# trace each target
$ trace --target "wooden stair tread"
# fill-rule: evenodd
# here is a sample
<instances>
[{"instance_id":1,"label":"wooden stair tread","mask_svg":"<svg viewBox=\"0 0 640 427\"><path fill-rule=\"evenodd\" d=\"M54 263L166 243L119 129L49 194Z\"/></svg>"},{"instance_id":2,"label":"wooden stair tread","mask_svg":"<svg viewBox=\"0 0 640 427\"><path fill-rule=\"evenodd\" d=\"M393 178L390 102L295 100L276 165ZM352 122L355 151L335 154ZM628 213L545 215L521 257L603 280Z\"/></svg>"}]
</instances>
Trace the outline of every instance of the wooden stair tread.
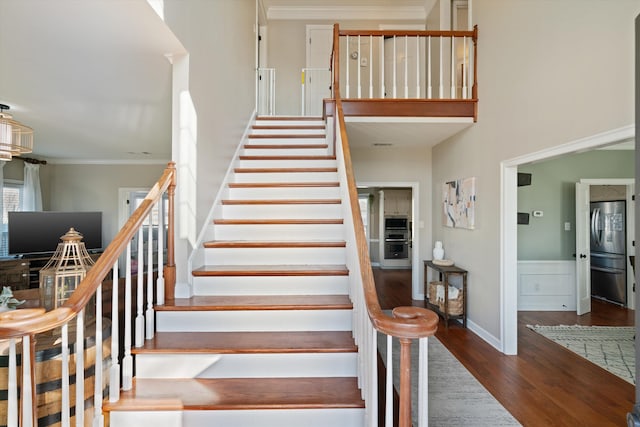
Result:
<instances>
[{"instance_id":1,"label":"wooden stair tread","mask_svg":"<svg viewBox=\"0 0 640 427\"><path fill-rule=\"evenodd\" d=\"M315 225L342 224L344 223L343 219L215 219L212 223L220 225Z\"/></svg>"},{"instance_id":2,"label":"wooden stair tread","mask_svg":"<svg viewBox=\"0 0 640 427\"><path fill-rule=\"evenodd\" d=\"M250 139L325 139L326 137L325 133L311 134L307 134L303 133L301 134L249 134L248 137Z\"/></svg>"},{"instance_id":3,"label":"wooden stair tread","mask_svg":"<svg viewBox=\"0 0 640 427\"><path fill-rule=\"evenodd\" d=\"M231 311L254 310L349 310L353 308L352 302L347 295L259 295L205 296L201 295L188 298L177 298L165 301L164 305L156 307L156 311Z\"/></svg>"},{"instance_id":4,"label":"wooden stair tread","mask_svg":"<svg viewBox=\"0 0 640 427\"><path fill-rule=\"evenodd\" d=\"M208 265L192 270L192 275L201 277L212 276L343 276L348 275L348 270L346 266L342 265L330 265L325 265Z\"/></svg>"},{"instance_id":5,"label":"wooden stair tread","mask_svg":"<svg viewBox=\"0 0 640 427\"><path fill-rule=\"evenodd\" d=\"M346 241L254 241L232 240L224 241L218 240L216 241L212 241L204 242L203 245L206 248L325 248L346 247Z\"/></svg>"},{"instance_id":6,"label":"wooden stair tread","mask_svg":"<svg viewBox=\"0 0 640 427\"><path fill-rule=\"evenodd\" d=\"M310 187L339 187L341 183L337 182L251 182L249 183L229 183L228 186L230 188L263 188L276 187L287 188Z\"/></svg>"},{"instance_id":7,"label":"wooden stair tread","mask_svg":"<svg viewBox=\"0 0 640 427\"><path fill-rule=\"evenodd\" d=\"M122 392L119 402L105 402L104 411L179 410L297 409L326 408L364 408L364 403L361 399L356 377L338 377L334 378L233 378L211 379L206 378L188 379L135 379L132 390Z\"/></svg>"},{"instance_id":8,"label":"wooden stair tread","mask_svg":"<svg viewBox=\"0 0 640 427\"><path fill-rule=\"evenodd\" d=\"M312 204L314 205L319 204L341 204L341 199L227 199L221 201L221 205L265 205L284 204L289 205Z\"/></svg>"},{"instance_id":9,"label":"wooden stair tread","mask_svg":"<svg viewBox=\"0 0 640 427\"><path fill-rule=\"evenodd\" d=\"M324 149L328 148L328 144L246 144L242 148L249 149Z\"/></svg>"},{"instance_id":10,"label":"wooden stair tread","mask_svg":"<svg viewBox=\"0 0 640 427\"><path fill-rule=\"evenodd\" d=\"M256 120L261 121L259 120L268 121L323 121L323 118L320 116L257 116Z\"/></svg>"},{"instance_id":11,"label":"wooden stair tread","mask_svg":"<svg viewBox=\"0 0 640 427\"><path fill-rule=\"evenodd\" d=\"M308 167L304 168L235 168L234 171L236 173L306 173L329 172L337 172L337 167Z\"/></svg>"},{"instance_id":12,"label":"wooden stair tread","mask_svg":"<svg viewBox=\"0 0 640 427\"><path fill-rule=\"evenodd\" d=\"M336 156L324 155L278 155L274 156L272 155L240 155L239 158L241 160L301 160L336 160Z\"/></svg>"},{"instance_id":13,"label":"wooden stair tread","mask_svg":"<svg viewBox=\"0 0 640 427\"><path fill-rule=\"evenodd\" d=\"M242 354L295 353L344 353L358 351L350 331L311 331L297 332L287 331L285 332L157 332L151 340L145 340L143 347L131 349L134 354L148 353L161 354L189 353Z\"/></svg>"},{"instance_id":14,"label":"wooden stair tread","mask_svg":"<svg viewBox=\"0 0 640 427\"><path fill-rule=\"evenodd\" d=\"M286 130L290 129L295 130L325 130L325 124L317 125L305 125L283 124L275 124L273 125L253 125L251 129L260 130Z\"/></svg>"}]
</instances>

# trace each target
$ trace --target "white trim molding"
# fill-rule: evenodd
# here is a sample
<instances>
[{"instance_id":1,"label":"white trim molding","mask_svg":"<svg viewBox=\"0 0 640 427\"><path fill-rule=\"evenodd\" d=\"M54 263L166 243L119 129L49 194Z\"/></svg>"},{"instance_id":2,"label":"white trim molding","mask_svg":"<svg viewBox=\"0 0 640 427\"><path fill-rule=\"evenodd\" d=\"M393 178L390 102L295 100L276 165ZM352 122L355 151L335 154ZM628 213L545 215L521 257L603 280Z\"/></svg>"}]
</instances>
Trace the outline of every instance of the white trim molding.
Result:
<instances>
[{"instance_id":1,"label":"white trim molding","mask_svg":"<svg viewBox=\"0 0 640 427\"><path fill-rule=\"evenodd\" d=\"M427 16L425 7L421 6L322 6L318 7L314 6L270 6L266 13L268 20L380 20L425 20Z\"/></svg>"}]
</instances>

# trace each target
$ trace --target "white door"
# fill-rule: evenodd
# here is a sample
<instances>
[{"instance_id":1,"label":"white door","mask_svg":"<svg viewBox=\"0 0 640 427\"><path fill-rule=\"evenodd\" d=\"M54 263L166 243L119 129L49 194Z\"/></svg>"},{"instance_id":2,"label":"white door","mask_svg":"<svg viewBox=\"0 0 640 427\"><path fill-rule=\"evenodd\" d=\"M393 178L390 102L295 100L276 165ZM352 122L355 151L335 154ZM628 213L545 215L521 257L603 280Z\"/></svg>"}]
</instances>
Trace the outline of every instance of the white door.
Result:
<instances>
[{"instance_id":1,"label":"white door","mask_svg":"<svg viewBox=\"0 0 640 427\"><path fill-rule=\"evenodd\" d=\"M577 300L576 309L578 315L582 315L591 311L590 260L590 238L589 234L590 226L590 185L583 183L576 183L575 194L576 192L576 221L575 225L576 237L576 296Z\"/></svg>"},{"instance_id":2,"label":"white door","mask_svg":"<svg viewBox=\"0 0 640 427\"><path fill-rule=\"evenodd\" d=\"M385 38L383 45L383 53L384 63L382 73L384 80L384 98L423 98L425 94L425 81L424 70L420 71L418 67L419 62L424 61L425 49L425 40L414 37L395 37ZM425 30L423 25L397 25L389 26L381 25L380 30Z\"/></svg>"},{"instance_id":3,"label":"white door","mask_svg":"<svg viewBox=\"0 0 640 427\"><path fill-rule=\"evenodd\" d=\"M330 64L331 54L333 47L333 27L330 25L307 25L306 30L306 39L307 43L306 56L306 67L303 73L302 80L303 86L302 101L303 115L308 116L322 116L323 99L331 97L331 74L329 70Z\"/></svg>"}]
</instances>

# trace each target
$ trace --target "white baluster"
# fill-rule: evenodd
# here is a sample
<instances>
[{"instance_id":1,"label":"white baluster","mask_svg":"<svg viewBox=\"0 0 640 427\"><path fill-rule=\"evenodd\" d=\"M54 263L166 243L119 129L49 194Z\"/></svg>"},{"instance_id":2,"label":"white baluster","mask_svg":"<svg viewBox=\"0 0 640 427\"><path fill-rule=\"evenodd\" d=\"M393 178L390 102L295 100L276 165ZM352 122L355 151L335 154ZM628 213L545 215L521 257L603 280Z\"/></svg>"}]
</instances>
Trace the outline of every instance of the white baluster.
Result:
<instances>
[{"instance_id":1,"label":"white baluster","mask_svg":"<svg viewBox=\"0 0 640 427\"><path fill-rule=\"evenodd\" d=\"M304 67L301 71L301 115L304 116L305 114L305 97L306 95L305 90L306 76L305 69Z\"/></svg>"},{"instance_id":2,"label":"white baluster","mask_svg":"<svg viewBox=\"0 0 640 427\"><path fill-rule=\"evenodd\" d=\"M151 215L149 218L148 241L147 246L148 244L147 281L147 309L145 313L146 327L146 333L145 335L146 339L152 339L154 336L154 318L153 297L154 293L153 272L153 225L151 221Z\"/></svg>"},{"instance_id":3,"label":"white baluster","mask_svg":"<svg viewBox=\"0 0 640 427\"><path fill-rule=\"evenodd\" d=\"M65 323L62 327L62 336L61 351L62 355L61 368L61 379L62 383L61 387L62 391L61 402L61 426L70 426L70 396L69 373L69 344L68 323Z\"/></svg>"},{"instance_id":4,"label":"white baluster","mask_svg":"<svg viewBox=\"0 0 640 427\"><path fill-rule=\"evenodd\" d=\"M372 416L370 426L378 426L378 382L379 380L377 370L377 359L378 355L377 344L378 335L377 331L368 320L367 316L367 321L369 326L371 339L371 346L368 352L369 356L369 374L371 379L369 388L370 392L369 399Z\"/></svg>"},{"instance_id":5,"label":"white baluster","mask_svg":"<svg viewBox=\"0 0 640 427\"><path fill-rule=\"evenodd\" d=\"M386 380L385 423L385 427L393 427L393 374L392 351L392 336L387 335L386 366Z\"/></svg>"},{"instance_id":6,"label":"white baluster","mask_svg":"<svg viewBox=\"0 0 640 427\"><path fill-rule=\"evenodd\" d=\"M84 427L84 371L85 367L84 358L84 317L85 311L83 308L78 314L76 320L76 331L75 354L76 363L75 388L76 393L75 408L75 418L77 427Z\"/></svg>"},{"instance_id":7,"label":"white baluster","mask_svg":"<svg viewBox=\"0 0 640 427\"><path fill-rule=\"evenodd\" d=\"M462 77L463 81L462 86L462 97L465 99L469 98L468 97L467 90L467 46L466 41L467 37L465 35L463 38L463 54Z\"/></svg>"},{"instance_id":8,"label":"white baluster","mask_svg":"<svg viewBox=\"0 0 640 427\"><path fill-rule=\"evenodd\" d=\"M384 36L381 36L380 39L381 52L380 57L380 85L381 89L380 98L386 98L385 77L385 49Z\"/></svg>"},{"instance_id":9,"label":"white baluster","mask_svg":"<svg viewBox=\"0 0 640 427\"><path fill-rule=\"evenodd\" d=\"M455 62L455 52L454 48L455 44L455 37L451 37L451 84L450 93L451 99L455 99L456 97L456 89Z\"/></svg>"},{"instance_id":10,"label":"white baluster","mask_svg":"<svg viewBox=\"0 0 640 427\"><path fill-rule=\"evenodd\" d=\"M407 99L409 95L408 76L408 37L406 34L404 38L405 43L404 48L404 98Z\"/></svg>"},{"instance_id":11,"label":"white baluster","mask_svg":"<svg viewBox=\"0 0 640 427\"><path fill-rule=\"evenodd\" d=\"M164 305L165 299L164 287L163 266L164 258L163 260L164 252L164 204L161 200L158 205L158 217L157 256L157 276L156 289L157 299L156 303L159 305Z\"/></svg>"},{"instance_id":12,"label":"white baluster","mask_svg":"<svg viewBox=\"0 0 640 427\"><path fill-rule=\"evenodd\" d=\"M427 46L427 56L426 60L427 74L427 99L432 99L432 85L431 54L431 36L428 36L427 41L428 45Z\"/></svg>"},{"instance_id":13,"label":"white baluster","mask_svg":"<svg viewBox=\"0 0 640 427\"><path fill-rule=\"evenodd\" d=\"M23 346L22 355L22 388L21 392L22 402L22 427L34 427L35 421L33 418L33 413L32 409L35 402L32 401L32 395L33 391L32 386L31 359L31 336L24 336L22 339L22 348Z\"/></svg>"},{"instance_id":14,"label":"white baluster","mask_svg":"<svg viewBox=\"0 0 640 427\"><path fill-rule=\"evenodd\" d=\"M418 35L416 38L416 98L421 98L420 74L420 38Z\"/></svg>"},{"instance_id":15,"label":"white baluster","mask_svg":"<svg viewBox=\"0 0 640 427\"><path fill-rule=\"evenodd\" d=\"M418 427L424 427L428 426L428 338L421 338L419 341L419 365L418 404Z\"/></svg>"},{"instance_id":16,"label":"white baluster","mask_svg":"<svg viewBox=\"0 0 640 427\"><path fill-rule=\"evenodd\" d=\"M124 313L124 354L122 366L122 390L130 390L132 387L133 363L131 352L132 339L131 328L132 309L131 308L132 301L131 264L131 242L129 242L127 246L126 257L125 288Z\"/></svg>"},{"instance_id":17,"label":"white baluster","mask_svg":"<svg viewBox=\"0 0 640 427\"><path fill-rule=\"evenodd\" d=\"M441 100L444 96L444 80L443 59L443 37L439 37L440 43L440 48L439 53L440 57L439 64L439 97Z\"/></svg>"},{"instance_id":18,"label":"white baluster","mask_svg":"<svg viewBox=\"0 0 640 427\"><path fill-rule=\"evenodd\" d=\"M392 94L393 94L392 98L395 99L397 98L397 54L396 37L394 34L393 39L393 75L392 73L393 79L393 90Z\"/></svg>"},{"instance_id":19,"label":"white baluster","mask_svg":"<svg viewBox=\"0 0 640 427\"><path fill-rule=\"evenodd\" d=\"M135 321L135 346L138 348L143 346L144 340L144 317L143 313L144 305L144 240L143 226L138 231L137 260L137 295L136 299L137 307L137 315Z\"/></svg>"},{"instance_id":20,"label":"white baluster","mask_svg":"<svg viewBox=\"0 0 640 427\"><path fill-rule=\"evenodd\" d=\"M346 83L345 88L346 92L344 96L346 99L350 98L350 73L349 75L350 66L349 68L350 56L351 52L350 51L349 37L347 34L346 39L345 59L346 58L345 64L346 68L345 77L346 78L345 83Z\"/></svg>"},{"instance_id":21,"label":"white baluster","mask_svg":"<svg viewBox=\"0 0 640 427\"><path fill-rule=\"evenodd\" d=\"M111 364L110 371L109 394L109 402L115 402L119 400L120 384L120 366L118 362L119 358L119 299L118 297L119 291L118 262L117 259L113 266L112 275L112 303L111 326Z\"/></svg>"},{"instance_id":22,"label":"white baluster","mask_svg":"<svg viewBox=\"0 0 640 427\"><path fill-rule=\"evenodd\" d=\"M18 392L17 369L17 357L16 340L12 337L9 341L9 355L8 388L7 427L18 427Z\"/></svg>"},{"instance_id":23,"label":"white baluster","mask_svg":"<svg viewBox=\"0 0 640 427\"><path fill-rule=\"evenodd\" d=\"M104 424L104 419L102 411L103 362L103 350L102 346L103 336L102 330L103 326L102 311L102 285L99 285L96 294L96 315L95 350L94 375L94 410L93 427L102 427Z\"/></svg>"},{"instance_id":24,"label":"white baluster","mask_svg":"<svg viewBox=\"0 0 640 427\"><path fill-rule=\"evenodd\" d=\"M358 99L361 99L362 94L361 88L362 90L361 81L361 68L359 63L361 60L361 37L359 34L357 37L357 57L356 61L357 77L357 95Z\"/></svg>"},{"instance_id":25,"label":"white baluster","mask_svg":"<svg viewBox=\"0 0 640 427\"><path fill-rule=\"evenodd\" d=\"M368 62L369 70L369 98L373 98L373 62L373 37L371 34L369 37L369 63Z\"/></svg>"}]
</instances>

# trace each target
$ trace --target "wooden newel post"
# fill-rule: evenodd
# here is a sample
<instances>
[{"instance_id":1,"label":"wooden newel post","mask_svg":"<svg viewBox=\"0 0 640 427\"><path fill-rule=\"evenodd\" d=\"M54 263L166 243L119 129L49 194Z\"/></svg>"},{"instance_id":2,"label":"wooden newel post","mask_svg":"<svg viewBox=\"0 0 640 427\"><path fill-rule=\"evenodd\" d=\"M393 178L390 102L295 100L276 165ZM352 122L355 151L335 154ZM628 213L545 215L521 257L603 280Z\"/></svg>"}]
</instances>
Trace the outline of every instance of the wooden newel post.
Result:
<instances>
[{"instance_id":1,"label":"wooden newel post","mask_svg":"<svg viewBox=\"0 0 640 427\"><path fill-rule=\"evenodd\" d=\"M404 338L400 338L400 372L399 413L399 427L411 427L412 423L411 416L411 355L410 351L411 339Z\"/></svg>"},{"instance_id":2,"label":"wooden newel post","mask_svg":"<svg viewBox=\"0 0 640 427\"><path fill-rule=\"evenodd\" d=\"M175 297L176 272L175 261L175 199L176 177L175 162L169 162L168 169L173 169L172 179L167 191L168 197L168 226L167 249L167 261L164 267L165 291L165 298L172 301Z\"/></svg>"}]
</instances>

